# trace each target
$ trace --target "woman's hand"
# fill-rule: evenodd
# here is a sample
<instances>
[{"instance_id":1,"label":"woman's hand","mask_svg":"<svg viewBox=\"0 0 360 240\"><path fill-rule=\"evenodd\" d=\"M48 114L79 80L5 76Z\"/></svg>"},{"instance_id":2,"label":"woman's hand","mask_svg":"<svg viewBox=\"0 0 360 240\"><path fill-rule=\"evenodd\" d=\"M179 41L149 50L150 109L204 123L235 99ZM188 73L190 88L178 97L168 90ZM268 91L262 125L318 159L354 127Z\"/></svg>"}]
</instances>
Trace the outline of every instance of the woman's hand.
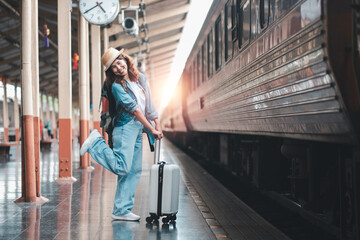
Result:
<instances>
[{"instance_id":1,"label":"woman's hand","mask_svg":"<svg viewBox=\"0 0 360 240\"><path fill-rule=\"evenodd\" d=\"M159 131L154 128L151 130L151 132L155 137L155 138L159 140L159 139L163 138L163 134L162 131Z\"/></svg>"},{"instance_id":2,"label":"woman's hand","mask_svg":"<svg viewBox=\"0 0 360 240\"><path fill-rule=\"evenodd\" d=\"M133 113L138 120L147 128L148 128L155 137L156 139L160 139L163 138L163 133L161 129L160 123L161 122L157 119L154 120L155 124L155 128L149 123L139 108L137 108Z\"/></svg>"}]
</instances>

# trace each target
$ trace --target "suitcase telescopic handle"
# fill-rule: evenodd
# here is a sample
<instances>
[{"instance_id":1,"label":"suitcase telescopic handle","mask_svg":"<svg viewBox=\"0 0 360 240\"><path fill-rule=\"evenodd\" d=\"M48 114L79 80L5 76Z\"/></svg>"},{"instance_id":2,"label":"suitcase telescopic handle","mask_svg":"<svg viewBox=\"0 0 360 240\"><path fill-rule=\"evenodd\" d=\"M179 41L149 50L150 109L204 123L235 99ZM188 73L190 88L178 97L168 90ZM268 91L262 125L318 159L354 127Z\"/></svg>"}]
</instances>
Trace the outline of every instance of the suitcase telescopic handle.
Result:
<instances>
[{"instance_id":1,"label":"suitcase telescopic handle","mask_svg":"<svg viewBox=\"0 0 360 240\"><path fill-rule=\"evenodd\" d=\"M154 159L154 164L157 163L161 162L160 161L160 151L161 143L161 139L157 140L155 142Z\"/></svg>"}]
</instances>

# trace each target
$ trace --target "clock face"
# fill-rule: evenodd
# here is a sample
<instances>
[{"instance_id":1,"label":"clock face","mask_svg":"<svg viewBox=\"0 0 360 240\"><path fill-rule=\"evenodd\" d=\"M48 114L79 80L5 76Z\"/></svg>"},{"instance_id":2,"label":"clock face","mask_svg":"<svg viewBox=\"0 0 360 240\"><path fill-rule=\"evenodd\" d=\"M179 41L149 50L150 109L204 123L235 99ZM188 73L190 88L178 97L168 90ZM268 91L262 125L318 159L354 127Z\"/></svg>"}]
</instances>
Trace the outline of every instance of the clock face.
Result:
<instances>
[{"instance_id":1,"label":"clock face","mask_svg":"<svg viewBox=\"0 0 360 240\"><path fill-rule=\"evenodd\" d=\"M103 25L111 23L118 16L119 8L119 0L80 0L79 5L79 9L84 18L90 23L93 24L99 25Z\"/></svg>"}]
</instances>

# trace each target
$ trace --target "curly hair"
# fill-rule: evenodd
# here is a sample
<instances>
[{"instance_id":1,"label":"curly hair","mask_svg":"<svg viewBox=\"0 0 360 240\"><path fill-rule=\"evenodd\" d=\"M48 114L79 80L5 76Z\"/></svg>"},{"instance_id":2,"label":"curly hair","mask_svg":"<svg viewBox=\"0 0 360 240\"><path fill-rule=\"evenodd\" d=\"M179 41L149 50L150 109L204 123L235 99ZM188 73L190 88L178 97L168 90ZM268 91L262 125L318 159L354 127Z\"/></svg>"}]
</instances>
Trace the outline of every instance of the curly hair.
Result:
<instances>
[{"instance_id":1,"label":"curly hair","mask_svg":"<svg viewBox=\"0 0 360 240\"><path fill-rule=\"evenodd\" d=\"M116 58L120 60L125 60L126 63L128 68L128 74L129 80L134 82L138 80L140 76L140 74L137 68L136 68L134 60L128 55L124 53L122 53ZM111 89L111 87L114 82L119 83L123 86L126 91L126 80L121 78L113 73L112 69L110 68L105 72L106 76L105 83L107 85L108 89Z\"/></svg>"}]
</instances>

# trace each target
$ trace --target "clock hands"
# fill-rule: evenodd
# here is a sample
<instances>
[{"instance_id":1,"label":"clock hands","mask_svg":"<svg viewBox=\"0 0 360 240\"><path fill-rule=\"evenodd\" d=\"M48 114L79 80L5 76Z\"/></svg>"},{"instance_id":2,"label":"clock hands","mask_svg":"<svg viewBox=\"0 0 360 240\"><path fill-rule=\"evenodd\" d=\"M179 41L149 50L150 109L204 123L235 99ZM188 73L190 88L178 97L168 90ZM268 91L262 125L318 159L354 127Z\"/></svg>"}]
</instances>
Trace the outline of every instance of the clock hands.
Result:
<instances>
[{"instance_id":1,"label":"clock hands","mask_svg":"<svg viewBox=\"0 0 360 240\"><path fill-rule=\"evenodd\" d=\"M97 4L104 13L107 12L101 7L102 1L101 3L97 2L96 1Z\"/></svg>"},{"instance_id":2,"label":"clock hands","mask_svg":"<svg viewBox=\"0 0 360 240\"><path fill-rule=\"evenodd\" d=\"M105 13L106 12L101 6L101 5L103 2L98 3L100 2L96 2L97 5L96 5L89 9L84 12L84 14L85 14L93 9L97 7L101 7L99 8Z\"/></svg>"},{"instance_id":3,"label":"clock hands","mask_svg":"<svg viewBox=\"0 0 360 240\"><path fill-rule=\"evenodd\" d=\"M79 2L78 4L81 15L91 24L98 25L102 25L110 23L118 16L119 12L119 0L76 0Z\"/></svg>"},{"instance_id":4,"label":"clock hands","mask_svg":"<svg viewBox=\"0 0 360 240\"><path fill-rule=\"evenodd\" d=\"M84 14L85 14L90 11L96 7L98 6L96 4L95 6L85 11Z\"/></svg>"}]
</instances>

